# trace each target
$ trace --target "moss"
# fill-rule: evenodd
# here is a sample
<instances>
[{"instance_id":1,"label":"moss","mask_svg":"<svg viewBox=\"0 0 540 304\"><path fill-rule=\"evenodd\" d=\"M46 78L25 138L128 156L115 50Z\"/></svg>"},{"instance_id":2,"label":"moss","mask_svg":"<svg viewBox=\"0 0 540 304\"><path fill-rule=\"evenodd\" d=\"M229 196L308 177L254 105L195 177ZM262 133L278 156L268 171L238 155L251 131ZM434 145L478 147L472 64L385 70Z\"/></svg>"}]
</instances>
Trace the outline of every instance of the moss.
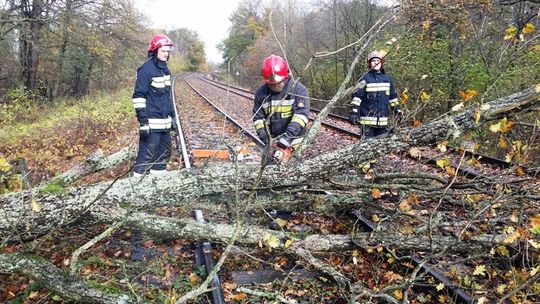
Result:
<instances>
[{"instance_id":1,"label":"moss","mask_svg":"<svg viewBox=\"0 0 540 304\"><path fill-rule=\"evenodd\" d=\"M42 187L40 188L39 192L43 194L63 194L68 192L65 181L63 179L59 179L52 182L50 182L46 184Z\"/></svg>"},{"instance_id":2,"label":"moss","mask_svg":"<svg viewBox=\"0 0 540 304\"><path fill-rule=\"evenodd\" d=\"M100 291L111 294L121 294L125 293L118 287L111 284L113 283L100 283L94 280L91 280L87 281L88 285Z\"/></svg>"}]
</instances>

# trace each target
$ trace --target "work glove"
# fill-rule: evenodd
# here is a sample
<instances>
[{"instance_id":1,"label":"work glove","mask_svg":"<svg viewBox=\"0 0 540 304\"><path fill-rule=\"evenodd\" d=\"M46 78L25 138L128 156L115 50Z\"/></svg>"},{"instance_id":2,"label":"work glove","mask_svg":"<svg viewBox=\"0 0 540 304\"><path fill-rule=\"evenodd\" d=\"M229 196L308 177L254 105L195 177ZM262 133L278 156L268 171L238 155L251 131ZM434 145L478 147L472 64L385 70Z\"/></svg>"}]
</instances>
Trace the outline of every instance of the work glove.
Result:
<instances>
[{"instance_id":1,"label":"work glove","mask_svg":"<svg viewBox=\"0 0 540 304\"><path fill-rule=\"evenodd\" d=\"M349 119L349 123L354 124L352 125L356 125L358 118L358 117L357 113L352 112L351 114L350 112Z\"/></svg>"},{"instance_id":2,"label":"work glove","mask_svg":"<svg viewBox=\"0 0 540 304\"><path fill-rule=\"evenodd\" d=\"M140 124L139 132L140 138L145 140L149 138L150 134L150 130L149 125L145 124L141 125Z\"/></svg>"},{"instance_id":3,"label":"work glove","mask_svg":"<svg viewBox=\"0 0 540 304\"><path fill-rule=\"evenodd\" d=\"M283 148L290 148L293 139L291 138L293 137L286 133L281 136L280 135L278 142L277 140L277 145Z\"/></svg>"},{"instance_id":4,"label":"work glove","mask_svg":"<svg viewBox=\"0 0 540 304\"><path fill-rule=\"evenodd\" d=\"M268 145L269 141L269 139L265 129L263 128L257 130L257 135L261 141L262 141L264 145Z\"/></svg>"}]
</instances>

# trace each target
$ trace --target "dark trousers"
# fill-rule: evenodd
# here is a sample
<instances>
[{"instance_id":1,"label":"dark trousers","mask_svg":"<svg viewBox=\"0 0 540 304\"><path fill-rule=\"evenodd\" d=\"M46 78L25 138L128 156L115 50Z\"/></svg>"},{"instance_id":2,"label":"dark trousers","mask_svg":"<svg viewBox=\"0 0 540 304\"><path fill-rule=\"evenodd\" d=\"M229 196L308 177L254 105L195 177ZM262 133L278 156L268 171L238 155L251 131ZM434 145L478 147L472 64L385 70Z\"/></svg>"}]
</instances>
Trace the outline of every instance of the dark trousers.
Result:
<instances>
[{"instance_id":1,"label":"dark trousers","mask_svg":"<svg viewBox=\"0 0 540 304\"><path fill-rule=\"evenodd\" d=\"M370 138L374 137L387 133L388 130L386 126L382 126L378 127L373 126L361 125L361 128L360 126L362 136L366 138Z\"/></svg>"},{"instance_id":2,"label":"dark trousers","mask_svg":"<svg viewBox=\"0 0 540 304\"><path fill-rule=\"evenodd\" d=\"M170 131L165 131L161 132L151 132L147 139L139 138L139 147L135 165L133 171L140 174L144 174L147 170L158 171L165 171L167 163L171 156L171 138Z\"/></svg>"}]
</instances>

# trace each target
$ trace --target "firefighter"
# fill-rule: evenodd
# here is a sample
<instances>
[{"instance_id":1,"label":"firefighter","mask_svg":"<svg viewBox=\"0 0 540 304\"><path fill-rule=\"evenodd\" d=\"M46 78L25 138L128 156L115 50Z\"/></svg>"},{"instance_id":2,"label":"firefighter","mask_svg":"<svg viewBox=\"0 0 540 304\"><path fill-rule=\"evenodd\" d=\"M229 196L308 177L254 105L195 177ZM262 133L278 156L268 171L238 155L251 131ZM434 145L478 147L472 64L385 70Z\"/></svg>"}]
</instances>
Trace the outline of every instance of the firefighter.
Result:
<instances>
[{"instance_id":1,"label":"firefighter","mask_svg":"<svg viewBox=\"0 0 540 304\"><path fill-rule=\"evenodd\" d=\"M273 141L273 153L269 163L286 163L289 159L294 151L302 142L308 120L310 108L310 101L307 89L302 83L293 81L290 76L287 62L282 57L272 54L263 61L261 72L264 83L256 92L254 97L253 118L258 137L266 145Z\"/></svg>"},{"instance_id":2,"label":"firefighter","mask_svg":"<svg viewBox=\"0 0 540 304\"><path fill-rule=\"evenodd\" d=\"M139 124L139 147L135 165L133 171L133 176L138 177L145 173L154 174L160 174L165 172L167 163L171 156L171 136L170 132L174 127L174 113L171 95L171 77L167 62L174 45L171 39L164 35L156 35L151 39L148 49L148 60L138 68L133 97L133 103Z\"/></svg>"},{"instance_id":3,"label":"firefighter","mask_svg":"<svg viewBox=\"0 0 540 304\"><path fill-rule=\"evenodd\" d=\"M360 80L360 88L352 94L352 100L350 104L351 112L350 110L349 122L356 125L359 122L362 135L369 138L384 134L388 131L388 124L390 113L390 107L392 108L396 124L401 121L403 114L399 106L393 80L384 70L384 57L382 53L378 51L372 51L367 57L367 62L369 70Z\"/></svg>"}]
</instances>

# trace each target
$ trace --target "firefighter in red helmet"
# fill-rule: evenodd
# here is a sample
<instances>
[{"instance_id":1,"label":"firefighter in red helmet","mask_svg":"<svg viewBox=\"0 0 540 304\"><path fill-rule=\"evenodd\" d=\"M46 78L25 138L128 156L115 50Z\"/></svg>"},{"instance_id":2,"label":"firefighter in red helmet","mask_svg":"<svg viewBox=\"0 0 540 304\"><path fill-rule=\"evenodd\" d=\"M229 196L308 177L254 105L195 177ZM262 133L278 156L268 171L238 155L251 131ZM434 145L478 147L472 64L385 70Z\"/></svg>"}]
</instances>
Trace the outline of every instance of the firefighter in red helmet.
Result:
<instances>
[{"instance_id":1,"label":"firefighter in red helmet","mask_svg":"<svg viewBox=\"0 0 540 304\"><path fill-rule=\"evenodd\" d=\"M156 174L164 173L171 154L171 136L170 131L175 128L174 123L174 112L171 95L171 74L167 66L167 62L174 45L173 41L167 36L161 34L153 36L148 47L148 60L138 68L136 81L133 96L133 103L139 124L139 147L135 165L133 171L133 176L140 176L145 173Z\"/></svg>"},{"instance_id":2,"label":"firefighter in red helmet","mask_svg":"<svg viewBox=\"0 0 540 304\"><path fill-rule=\"evenodd\" d=\"M398 104L398 100L393 80L384 70L384 54L379 51L373 51L367 55L367 63L369 70L360 80L361 86L357 91L353 93L350 105L351 110L349 118L350 123L360 125L362 135L368 138L384 134L388 131L388 127L390 112L389 108L392 108L395 122L398 123L402 120L402 112Z\"/></svg>"},{"instance_id":3,"label":"firefighter in red helmet","mask_svg":"<svg viewBox=\"0 0 540 304\"><path fill-rule=\"evenodd\" d=\"M261 72L264 82L264 84L255 92L253 112L253 119L258 137L265 146L272 142L275 151L272 153L272 158L275 163L285 163L290 157L295 148L302 142L308 120L310 108L310 99L306 87L298 81L293 81L289 76L289 71L287 63L282 57L275 55L271 55L263 61Z\"/></svg>"}]
</instances>

